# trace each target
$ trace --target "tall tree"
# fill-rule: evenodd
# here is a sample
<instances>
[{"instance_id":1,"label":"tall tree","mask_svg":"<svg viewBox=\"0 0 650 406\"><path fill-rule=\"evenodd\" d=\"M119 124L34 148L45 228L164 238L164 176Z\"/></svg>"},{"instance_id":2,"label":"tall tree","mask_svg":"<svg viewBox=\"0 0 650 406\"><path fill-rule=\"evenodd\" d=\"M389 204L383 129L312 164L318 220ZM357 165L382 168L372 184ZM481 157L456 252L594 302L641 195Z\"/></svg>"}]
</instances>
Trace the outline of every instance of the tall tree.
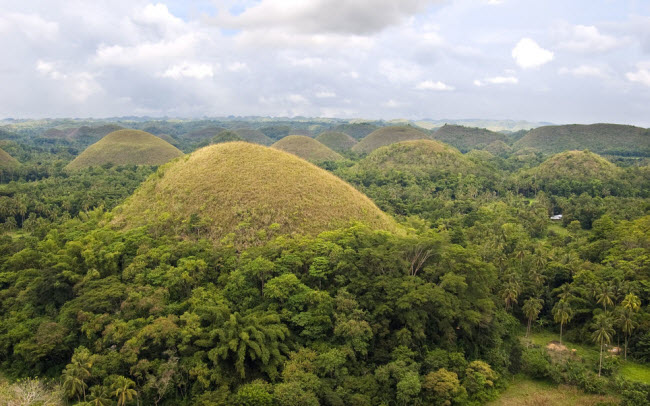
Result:
<instances>
[{"instance_id":1,"label":"tall tree","mask_svg":"<svg viewBox=\"0 0 650 406\"><path fill-rule=\"evenodd\" d=\"M593 332L592 335L592 340L600 345L599 371L597 375L601 376L603 355L603 349L605 344L610 344L615 333L614 329L613 329L611 317L608 314L604 313L596 316L593 324L592 325Z\"/></svg>"},{"instance_id":2,"label":"tall tree","mask_svg":"<svg viewBox=\"0 0 650 406\"><path fill-rule=\"evenodd\" d=\"M137 396L137 391L132 388L136 385L131 379L121 376L119 376L115 381L112 386L113 391L113 395L117 398L117 406L123 406Z\"/></svg>"},{"instance_id":3,"label":"tall tree","mask_svg":"<svg viewBox=\"0 0 650 406\"><path fill-rule=\"evenodd\" d=\"M522 309L528 321L526 337L528 337L530 333L532 321L534 321L538 316L543 306L543 300L539 298L529 298L523 303Z\"/></svg>"},{"instance_id":4,"label":"tall tree","mask_svg":"<svg viewBox=\"0 0 650 406\"><path fill-rule=\"evenodd\" d=\"M573 311L569 303L565 300L559 300L555 305L552 311L553 312L554 320L560 324L560 344L562 344L563 326L569 322L573 316Z\"/></svg>"}]
</instances>

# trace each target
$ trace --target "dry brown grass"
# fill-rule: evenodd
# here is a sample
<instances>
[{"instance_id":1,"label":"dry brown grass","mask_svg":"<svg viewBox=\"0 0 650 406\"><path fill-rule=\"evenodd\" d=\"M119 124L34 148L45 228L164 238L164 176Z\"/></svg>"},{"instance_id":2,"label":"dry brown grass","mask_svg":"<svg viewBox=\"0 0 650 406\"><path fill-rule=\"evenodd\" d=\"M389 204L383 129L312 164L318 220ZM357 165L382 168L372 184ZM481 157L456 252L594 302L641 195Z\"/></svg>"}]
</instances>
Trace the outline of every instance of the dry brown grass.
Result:
<instances>
[{"instance_id":1,"label":"dry brown grass","mask_svg":"<svg viewBox=\"0 0 650 406\"><path fill-rule=\"evenodd\" d=\"M390 126L375 130L353 147L352 150L359 153L369 153L380 147L400 142L421 139L429 139L430 137L423 132L415 128L407 126Z\"/></svg>"},{"instance_id":2,"label":"dry brown grass","mask_svg":"<svg viewBox=\"0 0 650 406\"><path fill-rule=\"evenodd\" d=\"M119 130L109 134L96 143L90 146L70 163L66 168L74 170L111 163L118 165L159 165L184 154L179 150L167 142L147 132L136 130Z\"/></svg>"},{"instance_id":3,"label":"dry brown grass","mask_svg":"<svg viewBox=\"0 0 650 406\"><path fill-rule=\"evenodd\" d=\"M260 131L258 130L246 128L233 130L245 141L263 145L268 146L273 144L273 140Z\"/></svg>"},{"instance_id":4,"label":"dry brown grass","mask_svg":"<svg viewBox=\"0 0 650 406\"><path fill-rule=\"evenodd\" d=\"M226 237L236 245L243 246L255 244L267 234L305 234L312 235L359 220L375 228L396 231L398 227L394 220L380 210L371 200L337 177L289 153L245 142L233 142L206 147L165 165L139 188L123 205L115 210L114 224L120 227L134 227L151 224L154 229L188 236L188 220L194 213L204 222L199 234L216 242Z\"/></svg>"},{"instance_id":5,"label":"dry brown grass","mask_svg":"<svg viewBox=\"0 0 650 406\"><path fill-rule=\"evenodd\" d=\"M339 154L318 141L309 137L301 135L288 135L272 145L271 147L291 153L301 158L311 161L334 161L343 159L343 157Z\"/></svg>"}]
</instances>

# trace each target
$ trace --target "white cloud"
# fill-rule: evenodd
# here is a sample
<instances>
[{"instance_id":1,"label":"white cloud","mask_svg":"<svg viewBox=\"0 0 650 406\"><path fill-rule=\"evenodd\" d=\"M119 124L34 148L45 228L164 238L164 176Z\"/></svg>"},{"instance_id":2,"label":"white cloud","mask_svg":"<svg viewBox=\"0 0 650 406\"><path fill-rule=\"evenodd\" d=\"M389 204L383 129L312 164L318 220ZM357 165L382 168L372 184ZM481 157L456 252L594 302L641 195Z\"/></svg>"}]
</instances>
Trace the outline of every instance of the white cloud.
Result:
<instances>
[{"instance_id":1,"label":"white cloud","mask_svg":"<svg viewBox=\"0 0 650 406\"><path fill-rule=\"evenodd\" d=\"M379 72L392 82L411 82L417 79L421 73L420 67L412 63L404 61L382 60L379 64Z\"/></svg>"},{"instance_id":2,"label":"white cloud","mask_svg":"<svg viewBox=\"0 0 650 406\"><path fill-rule=\"evenodd\" d=\"M237 72L248 71L249 69L247 64L243 62L233 62L227 65L227 67L228 71L233 72Z\"/></svg>"},{"instance_id":3,"label":"white cloud","mask_svg":"<svg viewBox=\"0 0 650 406\"><path fill-rule=\"evenodd\" d=\"M529 38L522 38L513 49L511 54L515 61L520 67L525 69L538 67L551 61L554 57L554 53L541 47L533 40Z\"/></svg>"},{"instance_id":4,"label":"white cloud","mask_svg":"<svg viewBox=\"0 0 650 406\"><path fill-rule=\"evenodd\" d=\"M486 3L490 5L499 5L504 3L504 0L487 0Z\"/></svg>"},{"instance_id":5,"label":"white cloud","mask_svg":"<svg viewBox=\"0 0 650 406\"><path fill-rule=\"evenodd\" d=\"M66 75L58 71L55 67L53 63L40 60L38 60L36 66L36 70L43 75L55 80L65 79Z\"/></svg>"},{"instance_id":6,"label":"white cloud","mask_svg":"<svg viewBox=\"0 0 650 406\"><path fill-rule=\"evenodd\" d=\"M175 79L188 78L200 79L211 78L214 76L214 71L212 66L208 64L199 63L183 62L183 63L171 66L160 75L162 77Z\"/></svg>"},{"instance_id":7,"label":"white cloud","mask_svg":"<svg viewBox=\"0 0 650 406\"><path fill-rule=\"evenodd\" d=\"M641 62L637 64L637 72L630 72L626 73L627 79L633 82L637 82L650 87L650 61L645 62Z\"/></svg>"},{"instance_id":8,"label":"white cloud","mask_svg":"<svg viewBox=\"0 0 650 406\"><path fill-rule=\"evenodd\" d=\"M142 66L146 67L161 61L170 61L192 55L196 51L201 40L201 35L194 33L188 33L172 40L164 40L153 42L144 42L133 46L111 45L102 45L98 47L94 58L94 62L100 65L113 66Z\"/></svg>"},{"instance_id":9,"label":"white cloud","mask_svg":"<svg viewBox=\"0 0 650 406\"><path fill-rule=\"evenodd\" d=\"M318 98L334 98L336 97L336 93L331 91L320 91L315 94L315 96Z\"/></svg>"},{"instance_id":10,"label":"white cloud","mask_svg":"<svg viewBox=\"0 0 650 406\"><path fill-rule=\"evenodd\" d=\"M579 77L605 77L606 75L602 69L598 67L587 65L581 65L574 68L561 67L558 71L559 74L564 75L568 74Z\"/></svg>"},{"instance_id":11,"label":"white cloud","mask_svg":"<svg viewBox=\"0 0 650 406\"><path fill-rule=\"evenodd\" d=\"M235 28L258 29L281 28L285 31L308 33L338 33L364 35L378 32L390 26L400 23L405 19L423 10L430 4L440 2L436 0L374 0L370 2L366 0L318 0L314 1L292 0L262 0L237 15L228 13L215 19L216 24Z\"/></svg>"},{"instance_id":12,"label":"white cloud","mask_svg":"<svg viewBox=\"0 0 650 406\"><path fill-rule=\"evenodd\" d=\"M497 84L495 85L504 84L517 84L519 81L517 77L511 76L495 76L497 77L492 77L481 80L474 80L473 83L476 86L480 87L485 86L491 84Z\"/></svg>"},{"instance_id":13,"label":"white cloud","mask_svg":"<svg viewBox=\"0 0 650 406\"><path fill-rule=\"evenodd\" d=\"M13 33L20 32L32 41L51 41L56 40L59 30L59 24L55 22L49 21L36 14L31 14L11 12L6 12L0 9L0 33Z\"/></svg>"},{"instance_id":14,"label":"white cloud","mask_svg":"<svg viewBox=\"0 0 650 406\"><path fill-rule=\"evenodd\" d=\"M300 58L292 57L288 57L289 63L293 66L297 66L304 67L313 68L319 65L322 65L324 62L322 58L314 57L306 57Z\"/></svg>"},{"instance_id":15,"label":"white cloud","mask_svg":"<svg viewBox=\"0 0 650 406\"><path fill-rule=\"evenodd\" d=\"M612 36L601 34L595 26L576 25L569 28L567 33L565 34L568 38L561 42L560 42L559 46L564 49L577 52L583 52L587 53L592 52L603 52L608 51L617 47L624 43L625 39L618 39Z\"/></svg>"},{"instance_id":16,"label":"white cloud","mask_svg":"<svg viewBox=\"0 0 650 406\"><path fill-rule=\"evenodd\" d=\"M299 94L290 94L287 96L287 100L292 103L299 104L303 104L308 103L308 100L303 96Z\"/></svg>"},{"instance_id":17,"label":"white cloud","mask_svg":"<svg viewBox=\"0 0 650 406\"><path fill-rule=\"evenodd\" d=\"M446 91L450 91L454 90L454 87L446 84L440 81L425 80L421 82L416 85L416 89L421 90Z\"/></svg>"}]
</instances>

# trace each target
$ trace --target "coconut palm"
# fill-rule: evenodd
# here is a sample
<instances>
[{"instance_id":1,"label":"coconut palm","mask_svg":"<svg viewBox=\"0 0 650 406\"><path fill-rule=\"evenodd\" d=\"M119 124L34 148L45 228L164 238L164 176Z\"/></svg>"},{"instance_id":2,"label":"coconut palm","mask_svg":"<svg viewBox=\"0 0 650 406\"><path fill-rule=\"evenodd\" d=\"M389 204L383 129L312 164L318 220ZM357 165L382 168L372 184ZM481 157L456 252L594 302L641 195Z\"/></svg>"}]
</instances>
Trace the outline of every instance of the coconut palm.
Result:
<instances>
[{"instance_id":1,"label":"coconut palm","mask_svg":"<svg viewBox=\"0 0 650 406\"><path fill-rule=\"evenodd\" d=\"M94 386L90 388L90 398L89 403L93 406L109 406L113 403L110 397L110 392L106 387L98 385L99 386Z\"/></svg>"},{"instance_id":2,"label":"coconut palm","mask_svg":"<svg viewBox=\"0 0 650 406\"><path fill-rule=\"evenodd\" d=\"M597 303L603 305L606 313L607 311L607 305L613 305L614 292L611 285L602 284L596 293Z\"/></svg>"},{"instance_id":3,"label":"coconut palm","mask_svg":"<svg viewBox=\"0 0 650 406\"><path fill-rule=\"evenodd\" d=\"M537 318L543 306L543 300L538 298L530 298L524 302L522 309L524 313L528 320L527 330L526 337L529 337L532 321Z\"/></svg>"},{"instance_id":4,"label":"coconut palm","mask_svg":"<svg viewBox=\"0 0 650 406\"><path fill-rule=\"evenodd\" d=\"M117 399L117 406L123 406L137 396L137 391L133 388L136 384L130 379L119 375L115 381L112 386L113 394Z\"/></svg>"},{"instance_id":5,"label":"coconut palm","mask_svg":"<svg viewBox=\"0 0 650 406\"><path fill-rule=\"evenodd\" d=\"M640 309L641 305L641 301L640 300L636 295L632 293L628 293L620 304L626 309L628 309L634 312L636 312Z\"/></svg>"},{"instance_id":6,"label":"coconut palm","mask_svg":"<svg viewBox=\"0 0 650 406\"><path fill-rule=\"evenodd\" d=\"M600 345L599 371L598 375L601 376L603 353L603 348L605 344L610 344L615 333L614 329L613 329L611 317L608 314L604 313L595 317L594 323L592 325L592 329L594 330L592 334L592 340Z\"/></svg>"},{"instance_id":7,"label":"coconut palm","mask_svg":"<svg viewBox=\"0 0 650 406\"><path fill-rule=\"evenodd\" d=\"M565 300L559 300L555 305L552 311L554 318L555 322L560 323L560 344L562 344L563 326L569 322L573 316L573 311L569 303Z\"/></svg>"},{"instance_id":8,"label":"coconut palm","mask_svg":"<svg viewBox=\"0 0 650 406\"><path fill-rule=\"evenodd\" d=\"M628 339L632 332L636 328L637 324L634 319L635 312L630 308L624 307L619 315L618 321L622 331L625 335L624 346L624 359L627 360Z\"/></svg>"},{"instance_id":9,"label":"coconut palm","mask_svg":"<svg viewBox=\"0 0 650 406\"><path fill-rule=\"evenodd\" d=\"M513 304L518 303L517 299L519 295L519 286L517 282L508 282L502 293L502 297L505 303L506 311L510 310L512 308Z\"/></svg>"},{"instance_id":10,"label":"coconut palm","mask_svg":"<svg viewBox=\"0 0 650 406\"><path fill-rule=\"evenodd\" d=\"M85 389L87 388L87 384L86 384L81 376L81 373L78 369L71 365L68 365L62 373L63 384L63 388L66 394L70 397L76 397L79 402L82 394L85 402Z\"/></svg>"}]
</instances>

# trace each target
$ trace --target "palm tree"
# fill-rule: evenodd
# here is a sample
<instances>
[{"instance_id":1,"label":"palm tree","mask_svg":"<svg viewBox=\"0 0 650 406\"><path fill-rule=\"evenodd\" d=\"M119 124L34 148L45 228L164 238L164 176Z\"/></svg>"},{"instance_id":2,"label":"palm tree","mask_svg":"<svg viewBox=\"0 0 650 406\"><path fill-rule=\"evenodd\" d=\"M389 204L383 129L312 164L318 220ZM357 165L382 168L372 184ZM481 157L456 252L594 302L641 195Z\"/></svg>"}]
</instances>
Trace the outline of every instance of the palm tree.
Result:
<instances>
[{"instance_id":1,"label":"palm tree","mask_svg":"<svg viewBox=\"0 0 650 406\"><path fill-rule=\"evenodd\" d=\"M557 302L552 310L555 322L560 323L560 344L562 344L563 329L563 325L567 324L573 316L573 311L569 304L566 300L561 300Z\"/></svg>"},{"instance_id":2,"label":"palm tree","mask_svg":"<svg viewBox=\"0 0 650 406\"><path fill-rule=\"evenodd\" d=\"M502 296L504 300L506 308L506 311L510 310L514 303L518 303L517 298L519 295L519 286L517 282L508 282L505 287L503 291Z\"/></svg>"},{"instance_id":3,"label":"palm tree","mask_svg":"<svg viewBox=\"0 0 650 406\"><path fill-rule=\"evenodd\" d=\"M543 300L538 298L530 298L524 302L522 309L528 320L527 330L526 337L529 337L532 321L537 318L543 306Z\"/></svg>"},{"instance_id":4,"label":"palm tree","mask_svg":"<svg viewBox=\"0 0 650 406\"><path fill-rule=\"evenodd\" d=\"M600 352L599 371L598 375L601 376L603 353L603 348L605 344L611 343L612 338L615 332L612 326L611 318L608 314L604 313L595 317L594 323L592 325L593 330L592 336L592 340L600 345Z\"/></svg>"},{"instance_id":5,"label":"palm tree","mask_svg":"<svg viewBox=\"0 0 650 406\"><path fill-rule=\"evenodd\" d=\"M106 387L99 385L90 388L90 399L89 403L93 406L110 406L112 403L109 391Z\"/></svg>"},{"instance_id":6,"label":"palm tree","mask_svg":"<svg viewBox=\"0 0 650 406\"><path fill-rule=\"evenodd\" d=\"M284 341L289 335L289 330L281 321L279 316L274 313L251 313L244 316L235 311L222 326L211 333L213 338L218 337L218 343L208 354L209 358L215 362L233 357L234 365L241 378L245 378L245 362L247 358L261 363L261 369L271 375L276 375L278 366L286 359L283 354L289 351Z\"/></svg>"},{"instance_id":7,"label":"palm tree","mask_svg":"<svg viewBox=\"0 0 650 406\"><path fill-rule=\"evenodd\" d=\"M557 289L559 292L556 296L562 301L568 301L573 295L571 291L571 286L567 283L565 283Z\"/></svg>"},{"instance_id":8,"label":"palm tree","mask_svg":"<svg viewBox=\"0 0 650 406\"><path fill-rule=\"evenodd\" d=\"M627 360L628 339L632 332L636 328L637 324L634 319L635 312L630 308L624 307L620 313L618 321L619 321L622 332L625 334L624 349L624 359Z\"/></svg>"},{"instance_id":9,"label":"palm tree","mask_svg":"<svg viewBox=\"0 0 650 406\"><path fill-rule=\"evenodd\" d=\"M76 396L78 401L82 400L80 395L82 394L85 402L85 390L87 387L87 385L81 377L78 369L71 365L68 365L62 374L63 384L63 388L66 393L70 398Z\"/></svg>"},{"instance_id":10,"label":"palm tree","mask_svg":"<svg viewBox=\"0 0 650 406\"><path fill-rule=\"evenodd\" d=\"M624 308L636 312L640 309L641 305L641 302L639 298L633 293L628 293L625 297L621 303Z\"/></svg>"},{"instance_id":11,"label":"palm tree","mask_svg":"<svg viewBox=\"0 0 650 406\"><path fill-rule=\"evenodd\" d=\"M132 388L136 385L131 379L121 376L119 376L115 381L112 386L113 394L117 399L117 406L124 406L127 402L132 400L133 398L137 396L137 391Z\"/></svg>"},{"instance_id":12,"label":"palm tree","mask_svg":"<svg viewBox=\"0 0 650 406\"><path fill-rule=\"evenodd\" d=\"M613 300L614 294L612 286L610 285L603 284L597 292L596 295L598 305L599 304L603 304L605 312L607 312L607 305L613 305Z\"/></svg>"}]
</instances>

